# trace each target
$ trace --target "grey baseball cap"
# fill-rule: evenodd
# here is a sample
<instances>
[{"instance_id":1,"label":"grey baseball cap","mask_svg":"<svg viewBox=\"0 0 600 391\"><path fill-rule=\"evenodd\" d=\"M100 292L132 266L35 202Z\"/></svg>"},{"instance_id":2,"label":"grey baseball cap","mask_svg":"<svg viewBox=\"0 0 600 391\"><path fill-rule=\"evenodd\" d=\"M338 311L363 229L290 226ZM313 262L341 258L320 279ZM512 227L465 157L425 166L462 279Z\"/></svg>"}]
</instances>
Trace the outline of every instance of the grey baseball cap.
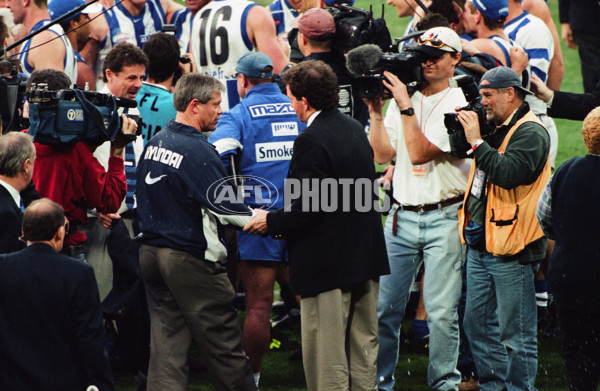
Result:
<instances>
[{"instance_id":1,"label":"grey baseball cap","mask_svg":"<svg viewBox=\"0 0 600 391\"><path fill-rule=\"evenodd\" d=\"M479 88L495 88L493 89L511 87L518 88L526 94L533 94L532 92L522 87L520 78L514 70L505 66L501 66L490 69L483 75L480 81Z\"/></svg>"}]
</instances>

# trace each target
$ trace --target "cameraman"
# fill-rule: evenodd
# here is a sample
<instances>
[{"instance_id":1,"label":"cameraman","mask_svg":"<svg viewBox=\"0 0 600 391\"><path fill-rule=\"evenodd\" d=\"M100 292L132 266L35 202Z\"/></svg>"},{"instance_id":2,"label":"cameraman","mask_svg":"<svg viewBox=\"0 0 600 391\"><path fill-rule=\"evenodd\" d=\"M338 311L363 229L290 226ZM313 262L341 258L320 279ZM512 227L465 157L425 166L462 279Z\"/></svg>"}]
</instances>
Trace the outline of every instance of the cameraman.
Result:
<instances>
[{"instance_id":1,"label":"cameraman","mask_svg":"<svg viewBox=\"0 0 600 391\"><path fill-rule=\"evenodd\" d=\"M304 60L321 60L331 67L337 77L340 90L338 108L342 113L350 116L360 122L363 127L367 125L369 115L368 110L361 98L359 97L357 88L353 88L353 78L346 68L346 63L344 55L334 50L333 45L333 40L336 29L334 19L331 13L324 9L320 8L312 8L307 11L298 19L292 20L292 26L299 29L297 40L300 51L305 56Z\"/></svg>"},{"instance_id":2,"label":"cameraman","mask_svg":"<svg viewBox=\"0 0 600 391\"><path fill-rule=\"evenodd\" d=\"M458 110L458 118L463 127L467 142L473 147L466 153L474 157L463 210L459 215L459 232L462 242L468 244L467 261L467 294L464 325L479 376L479 383L482 389L510 389L533 390L537 371L536 304L533 277L538 262L545 258L547 242L535 216L537 201L550 176L549 150L550 140L546 130L524 100L529 91L521 87L521 82L516 72L506 67L497 67L485 73L480 82L481 103L486 109L487 120L495 125L495 129L483 141L477 113L473 111Z\"/></svg>"},{"instance_id":3,"label":"cameraman","mask_svg":"<svg viewBox=\"0 0 600 391\"><path fill-rule=\"evenodd\" d=\"M116 212L125 196L126 187L123 158L123 150L127 142L119 135L115 140L110 142L110 155L108 169L104 169L93 155L94 147L84 142L61 145L45 145L35 142L37 158L33 171L33 182L42 197L49 198L62 206L71 228L66 240L62 251L71 256L83 258L84 245L87 239L86 234L78 229L87 222L87 209L95 208L104 213L112 213ZM46 69L33 72L28 81L27 90L29 95L33 85L47 84L49 90L56 91L69 88L71 82L68 76L63 72L52 69ZM137 127L135 122L123 116L122 134L135 134Z\"/></svg>"},{"instance_id":4,"label":"cameraman","mask_svg":"<svg viewBox=\"0 0 600 391\"><path fill-rule=\"evenodd\" d=\"M410 96L405 85L392 73L385 71L383 85L394 95L383 121L383 99L365 100L369 108L371 126L370 139L376 162L382 164L397 159L393 177L395 203L386 222L385 231L391 274L380 278L378 310L380 345L377 364L380 390L392 390L394 383L393 375L398 356L400 327L413 280L423 262L426 270L423 294L430 332L428 383L432 389L456 389L461 379L457 366L459 341L459 333L457 309L462 287L461 269L464 257L456 227L457 214L467 183L468 161L455 158L450 155L450 146L443 113L452 111L457 104L466 104L466 99L460 89L450 88L448 82L461 58L462 47L458 35L448 27L438 27L427 30L418 40L417 51L423 53L425 60L422 64L425 82L420 89Z\"/></svg>"}]
</instances>

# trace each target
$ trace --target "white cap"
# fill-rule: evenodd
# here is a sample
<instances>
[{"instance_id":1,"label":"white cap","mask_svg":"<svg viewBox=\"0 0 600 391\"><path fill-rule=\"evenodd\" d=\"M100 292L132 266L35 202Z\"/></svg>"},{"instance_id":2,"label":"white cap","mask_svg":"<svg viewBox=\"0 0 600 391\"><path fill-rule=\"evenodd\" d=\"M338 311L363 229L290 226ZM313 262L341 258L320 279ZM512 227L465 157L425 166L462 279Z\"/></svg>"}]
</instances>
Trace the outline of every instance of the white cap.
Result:
<instances>
[{"instance_id":1,"label":"white cap","mask_svg":"<svg viewBox=\"0 0 600 391\"><path fill-rule=\"evenodd\" d=\"M423 33L417 40L421 48L428 48L436 49L447 52L462 52L462 47L459 36L451 28L445 27L434 27ZM428 52L430 50L423 50Z\"/></svg>"}]
</instances>

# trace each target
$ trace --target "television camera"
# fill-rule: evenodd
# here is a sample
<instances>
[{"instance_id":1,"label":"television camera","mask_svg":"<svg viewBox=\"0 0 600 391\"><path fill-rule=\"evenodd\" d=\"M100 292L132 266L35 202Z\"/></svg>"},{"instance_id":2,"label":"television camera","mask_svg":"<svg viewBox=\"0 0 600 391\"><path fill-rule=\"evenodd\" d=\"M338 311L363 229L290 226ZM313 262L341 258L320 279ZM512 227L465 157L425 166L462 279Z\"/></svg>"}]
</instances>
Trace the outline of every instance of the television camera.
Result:
<instances>
[{"instance_id":1,"label":"television camera","mask_svg":"<svg viewBox=\"0 0 600 391\"><path fill-rule=\"evenodd\" d=\"M9 131L19 131L28 127L28 123L21 115L23 107L27 78L19 74L19 66L7 59L0 62L0 108L1 128L3 133Z\"/></svg>"},{"instance_id":2,"label":"television camera","mask_svg":"<svg viewBox=\"0 0 600 391\"><path fill-rule=\"evenodd\" d=\"M378 98L384 95L385 89L383 82L384 79L383 72L388 71L397 76L409 89L409 93L415 91L424 81L421 63L426 60L426 56L422 53L415 50L415 46L409 45L400 50L398 49L401 41L420 35L422 32L403 37L395 40L390 52L383 52L377 45L367 44L359 46L349 51L346 58L346 64L347 68L353 75L357 77L356 84L359 91L359 95L364 98Z\"/></svg>"},{"instance_id":3,"label":"television camera","mask_svg":"<svg viewBox=\"0 0 600 391\"><path fill-rule=\"evenodd\" d=\"M35 141L45 144L65 144L82 141L94 146L99 145L106 141L112 141L119 135L121 128L121 120L117 107L133 108L137 107L137 101L124 98L117 98L110 94L87 91L75 88L52 91L44 84L32 85L28 91L30 132ZM136 121L138 125L137 134L141 132L140 118L136 115L126 115ZM120 135L130 142L135 140L136 135L124 135Z\"/></svg>"}]
</instances>

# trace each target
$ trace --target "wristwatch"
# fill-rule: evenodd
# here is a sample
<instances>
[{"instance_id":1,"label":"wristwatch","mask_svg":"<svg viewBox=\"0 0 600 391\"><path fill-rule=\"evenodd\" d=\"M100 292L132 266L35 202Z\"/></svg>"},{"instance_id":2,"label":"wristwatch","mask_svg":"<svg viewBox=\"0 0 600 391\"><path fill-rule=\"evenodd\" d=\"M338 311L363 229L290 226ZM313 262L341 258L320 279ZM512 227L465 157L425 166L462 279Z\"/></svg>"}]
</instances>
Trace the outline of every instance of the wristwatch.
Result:
<instances>
[{"instance_id":1,"label":"wristwatch","mask_svg":"<svg viewBox=\"0 0 600 391\"><path fill-rule=\"evenodd\" d=\"M412 107L410 107L404 110L401 110L400 113L401 115L412 116L415 114L414 108Z\"/></svg>"}]
</instances>

